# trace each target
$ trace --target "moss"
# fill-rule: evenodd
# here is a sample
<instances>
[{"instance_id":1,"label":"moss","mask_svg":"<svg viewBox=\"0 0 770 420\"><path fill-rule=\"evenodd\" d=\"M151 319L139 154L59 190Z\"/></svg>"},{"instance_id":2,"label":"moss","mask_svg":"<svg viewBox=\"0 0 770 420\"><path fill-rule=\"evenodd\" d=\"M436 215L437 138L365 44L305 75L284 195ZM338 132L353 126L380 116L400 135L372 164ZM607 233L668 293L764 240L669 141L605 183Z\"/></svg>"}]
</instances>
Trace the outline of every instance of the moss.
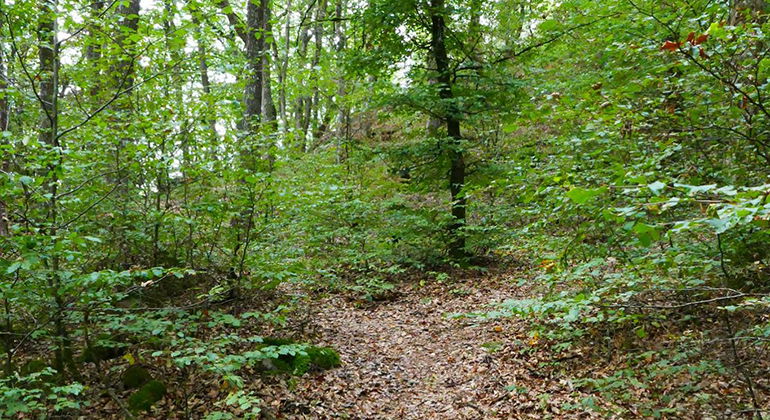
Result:
<instances>
[{"instance_id":1,"label":"moss","mask_svg":"<svg viewBox=\"0 0 770 420\"><path fill-rule=\"evenodd\" d=\"M153 379L148 370L145 368L138 365L132 365L125 370L122 377L122 381L125 388L130 389L138 388L145 384L149 382Z\"/></svg>"},{"instance_id":2,"label":"moss","mask_svg":"<svg viewBox=\"0 0 770 420\"><path fill-rule=\"evenodd\" d=\"M27 376L31 374L43 371L48 365L43 361L38 359L34 359L29 361L22 365L19 369L19 374L22 376Z\"/></svg>"},{"instance_id":3,"label":"moss","mask_svg":"<svg viewBox=\"0 0 770 420\"><path fill-rule=\"evenodd\" d=\"M265 337L262 342L262 346L279 346L296 344L296 342L290 339L271 337Z\"/></svg>"},{"instance_id":4,"label":"moss","mask_svg":"<svg viewBox=\"0 0 770 420\"><path fill-rule=\"evenodd\" d=\"M149 411L155 403L162 399L166 392L166 386L161 382L156 380L152 380L133 393L128 400L128 405L130 410L135 413L143 411Z\"/></svg>"},{"instance_id":5,"label":"moss","mask_svg":"<svg viewBox=\"0 0 770 420\"><path fill-rule=\"evenodd\" d=\"M313 346L308 349L307 352L310 358L311 364L320 369L326 370L338 367L341 365L341 360L338 352L331 348L327 347L319 347Z\"/></svg>"},{"instance_id":6,"label":"moss","mask_svg":"<svg viewBox=\"0 0 770 420\"><path fill-rule=\"evenodd\" d=\"M129 342L128 337L124 335L120 335L112 336L108 334L100 334L92 345L84 350L78 359L80 362L89 363L100 361L110 360L118 358L126 354L128 347L122 344Z\"/></svg>"},{"instance_id":7,"label":"moss","mask_svg":"<svg viewBox=\"0 0 770 420\"><path fill-rule=\"evenodd\" d=\"M146 341L145 339L145 344L147 348L155 350L162 350L166 348L170 345L170 341L161 337L156 336L148 338Z\"/></svg>"}]
</instances>

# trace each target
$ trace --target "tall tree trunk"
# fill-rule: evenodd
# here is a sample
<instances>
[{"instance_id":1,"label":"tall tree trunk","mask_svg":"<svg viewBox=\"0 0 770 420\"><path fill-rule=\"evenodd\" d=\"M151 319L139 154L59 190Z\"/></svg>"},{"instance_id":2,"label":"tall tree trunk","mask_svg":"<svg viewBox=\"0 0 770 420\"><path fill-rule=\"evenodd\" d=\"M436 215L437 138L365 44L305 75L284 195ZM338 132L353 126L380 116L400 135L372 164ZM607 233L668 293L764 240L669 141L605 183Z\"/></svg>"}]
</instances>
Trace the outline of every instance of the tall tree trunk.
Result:
<instances>
[{"instance_id":1,"label":"tall tree trunk","mask_svg":"<svg viewBox=\"0 0 770 420\"><path fill-rule=\"evenodd\" d=\"M343 75L338 80L337 101L338 105L337 126L337 162L340 163L345 157L342 152L346 149L350 134L350 123L349 119L350 109L345 100L346 90L346 81ZM347 39L345 31L345 23L343 19L347 9L347 0L337 0L335 15L335 31L337 60L342 60L342 55L347 45Z\"/></svg>"},{"instance_id":2,"label":"tall tree trunk","mask_svg":"<svg viewBox=\"0 0 770 420\"><path fill-rule=\"evenodd\" d=\"M270 170L272 170L275 160L274 152L275 142L275 135L277 128L276 114L277 114L272 92L271 68L270 51L275 42L274 41L272 31L270 0L261 0L261 6L264 11L264 34L265 44L263 49L262 60L263 81L262 82L262 108L263 122L265 133L269 139L266 154Z\"/></svg>"},{"instance_id":3,"label":"tall tree trunk","mask_svg":"<svg viewBox=\"0 0 770 420\"><path fill-rule=\"evenodd\" d=\"M271 63L269 52L274 44L271 19L272 15L269 0L261 0L262 7L264 11L264 23L265 21L264 32L265 44L263 49L262 60L263 81L262 86L262 112L265 124L269 125L270 133L274 132L277 112L272 94Z\"/></svg>"},{"instance_id":4,"label":"tall tree trunk","mask_svg":"<svg viewBox=\"0 0 770 420\"><path fill-rule=\"evenodd\" d=\"M279 85L279 113L282 125L283 134L287 134L289 125L288 119L287 104L286 79L288 70L291 39L290 35L291 19L291 12L292 0L287 0L286 9L286 20L284 26L284 50L281 59L278 77Z\"/></svg>"},{"instance_id":5,"label":"tall tree trunk","mask_svg":"<svg viewBox=\"0 0 770 420\"><path fill-rule=\"evenodd\" d=\"M208 57L207 48L202 32L202 25L199 16L199 12L196 10L191 12L193 23L195 26L195 34L196 38L200 81L206 105L206 119L211 141L212 147L217 137L216 126L216 117L214 111L215 108L212 96L207 57Z\"/></svg>"},{"instance_id":6,"label":"tall tree trunk","mask_svg":"<svg viewBox=\"0 0 770 420\"><path fill-rule=\"evenodd\" d=\"M5 53L4 44L0 41L0 145L5 144L5 137L3 132L8 130L10 109L9 108L9 101L7 95L7 74L5 62ZM0 237L6 237L9 233L9 222L4 201L0 201ZM0 170L6 174L9 169L9 161L4 158L0 162ZM0 6L3 6L3 2L0 2Z\"/></svg>"},{"instance_id":7,"label":"tall tree trunk","mask_svg":"<svg viewBox=\"0 0 770 420\"><path fill-rule=\"evenodd\" d=\"M257 131L261 116L262 108L263 63L264 43L264 11L261 1L247 1L246 36L245 48L249 74L245 88L244 97L245 110L241 129L252 135Z\"/></svg>"},{"instance_id":8,"label":"tall tree trunk","mask_svg":"<svg viewBox=\"0 0 770 420\"><path fill-rule=\"evenodd\" d=\"M49 289L55 305L55 311L52 315L56 343L54 361L54 367L63 377L66 373L64 368L69 367L73 375L77 372L74 366L71 347L71 341L65 323L65 314L66 306L61 291L61 256L57 250L59 214L58 199L59 173L64 155L58 140L58 71L57 12L57 0L42 0L41 11L37 30L40 85L38 90L41 113L38 128L38 140L55 153L47 168L47 180L46 189L49 195L47 203L47 232L52 241L52 253L46 263L48 271L47 280Z\"/></svg>"},{"instance_id":9,"label":"tall tree trunk","mask_svg":"<svg viewBox=\"0 0 770 420\"><path fill-rule=\"evenodd\" d=\"M101 70L99 62L102 55L102 47L99 43L99 35L97 30L94 30L93 26L97 25L98 19L104 8L104 1L98 0L90 3L90 17L92 21L88 31L88 43L85 54L86 59L93 73L92 85L89 91L89 95L93 102L92 106L95 108L101 105L100 100L100 92L103 87Z\"/></svg>"},{"instance_id":10,"label":"tall tree trunk","mask_svg":"<svg viewBox=\"0 0 770 420\"><path fill-rule=\"evenodd\" d=\"M299 143L299 148L301 152L305 152L307 147L307 133L308 121L306 118L306 104L311 99L305 96L301 96L297 98L295 105L295 123L299 138L297 140ZM303 64L306 57L310 38L309 30L306 26L302 26L299 38L299 55L303 60Z\"/></svg>"},{"instance_id":11,"label":"tall tree trunk","mask_svg":"<svg viewBox=\"0 0 770 420\"><path fill-rule=\"evenodd\" d=\"M315 21L313 33L315 45L313 59L310 68L315 69L320 63L321 54L323 50L323 42L324 30L322 22L326 16L327 0L318 0L318 5L316 11ZM305 125L303 128L306 136L311 125L313 128L313 133L316 133L321 122L319 117L320 107L320 90L317 80L313 88L312 98L305 103ZM312 140L317 142L317 139Z\"/></svg>"},{"instance_id":12,"label":"tall tree trunk","mask_svg":"<svg viewBox=\"0 0 770 420\"><path fill-rule=\"evenodd\" d=\"M116 12L120 19L120 25L114 39L121 51L110 68L110 87L115 90L119 97L111 106L115 116L113 128L114 132L119 133L114 152L114 166L115 170L114 181L117 187L115 195L121 215L120 221L125 223L113 224L114 234L117 239L118 252L115 258L124 266L129 265L129 261L125 260L129 255L127 230L133 228L127 223L128 213L128 199L130 182L126 166L128 160L124 154L127 145L132 141L131 136L132 117L134 105L131 90L135 82L136 39L134 35L138 29L140 6L140 0L129 0L118 5Z\"/></svg>"},{"instance_id":13,"label":"tall tree trunk","mask_svg":"<svg viewBox=\"0 0 770 420\"><path fill-rule=\"evenodd\" d=\"M466 222L466 210L467 200L462 191L465 184L466 173L464 152L462 148L462 139L459 112L454 102L450 64L445 42L446 22L446 12L444 0L431 0L430 5L431 33L431 47L436 66L440 97L449 141L448 147L451 167L449 174L449 184L452 203L451 210L453 221L450 227L450 236L449 253L454 258L466 258L465 239L462 229Z\"/></svg>"}]
</instances>

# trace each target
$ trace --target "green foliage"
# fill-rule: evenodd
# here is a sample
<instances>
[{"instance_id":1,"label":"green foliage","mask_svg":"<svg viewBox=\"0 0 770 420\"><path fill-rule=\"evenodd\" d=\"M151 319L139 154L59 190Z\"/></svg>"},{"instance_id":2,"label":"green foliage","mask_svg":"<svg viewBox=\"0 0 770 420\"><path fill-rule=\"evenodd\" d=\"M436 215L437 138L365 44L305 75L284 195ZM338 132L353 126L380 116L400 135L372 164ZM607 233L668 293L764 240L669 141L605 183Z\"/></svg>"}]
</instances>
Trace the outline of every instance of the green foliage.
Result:
<instances>
[{"instance_id":1,"label":"green foliage","mask_svg":"<svg viewBox=\"0 0 770 420\"><path fill-rule=\"evenodd\" d=\"M665 391L654 385L667 375L746 376L744 364L709 352L708 340L738 336L737 355L761 353L770 334L766 319L770 286L769 78L767 8L723 1L442 1L410 0L251 2L250 7L270 6L270 27L250 28L271 53L259 78L255 72L260 58L243 38L247 2L141 2L139 14L127 16L129 2L116 7L61 0L48 8L27 0L6 2L0 10L0 339L7 373L0 383L0 417L78 415L85 411L84 386L71 380L100 376L78 370L120 369L128 350L179 377L206 374L230 386L210 419L259 415L261 402L244 374L257 370L300 375L340 365L340 357L333 349L255 335L276 325L287 328L296 304L329 292L353 293L359 303L396 297L415 271L426 272L441 286L450 281L442 268L459 262L451 250L461 238L472 263L488 261L532 270L516 281L533 294L464 314L480 321L516 316L532 321L531 337L545 339L553 352L568 353L588 343L622 351L627 363L602 377L579 378L577 385L590 394L579 408L620 416L681 416L691 404L711 405L709 390L693 382ZM166 392L135 364L124 371L125 387L136 388L132 409L145 412ZM625 411L641 393L661 403ZM438 40L446 50L446 70L438 69ZM462 162L464 179L457 184L447 176ZM245 105L258 98L264 107L250 117ZM451 295L469 295L469 288L446 285ZM637 361L658 343L652 364ZM450 210L465 206L466 220L456 220ZM448 119L460 125L460 136L449 134ZM492 354L499 348L493 341L483 346ZM442 20L446 34L434 33Z\"/></svg>"}]
</instances>

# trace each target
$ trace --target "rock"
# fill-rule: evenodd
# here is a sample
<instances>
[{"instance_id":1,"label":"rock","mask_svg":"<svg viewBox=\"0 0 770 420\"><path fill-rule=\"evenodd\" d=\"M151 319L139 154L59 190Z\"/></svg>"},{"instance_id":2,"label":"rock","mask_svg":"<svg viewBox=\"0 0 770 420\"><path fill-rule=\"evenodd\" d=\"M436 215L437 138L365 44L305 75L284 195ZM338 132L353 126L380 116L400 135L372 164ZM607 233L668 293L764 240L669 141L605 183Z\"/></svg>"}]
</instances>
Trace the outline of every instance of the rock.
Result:
<instances>
[{"instance_id":1,"label":"rock","mask_svg":"<svg viewBox=\"0 0 770 420\"><path fill-rule=\"evenodd\" d=\"M123 384L126 389L132 389L141 387L149 382L153 379L148 370L142 366L136 365L132 365L125 370L123 374L122 379Z\"/></svg>"},{"instance_id":2,"label":"rock","mask_svg":"<svg viewBox=\"0 0 770 420\"><path fill-rule=\"evenodd\" d=\"M162 382L155 380L151 380L130 396L128 400L128 406L131 411L135 413L143 411L149 411L155 403L161 400L164 396L166 392L166 387Z\"/></svg>"}]
</instances>

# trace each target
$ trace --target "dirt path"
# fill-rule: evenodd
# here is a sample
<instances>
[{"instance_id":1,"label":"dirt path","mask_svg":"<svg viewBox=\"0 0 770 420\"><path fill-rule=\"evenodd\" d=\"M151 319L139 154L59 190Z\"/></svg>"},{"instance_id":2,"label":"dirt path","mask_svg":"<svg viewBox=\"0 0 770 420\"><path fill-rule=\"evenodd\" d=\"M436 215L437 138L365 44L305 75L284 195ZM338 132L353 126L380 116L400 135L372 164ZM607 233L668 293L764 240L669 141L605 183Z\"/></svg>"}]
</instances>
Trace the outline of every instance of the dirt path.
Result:
<instances>
[{"instance_id":1,"label":"dirt path","mask_svg":"<svg viewBox=\"0 0 770 420\"><path fill-rule=\"evenodd\" d=\"M336 296L319 304L311 323L314 341L340 350L343 362L340 368L303 378L293 391L284 393L271 402L276 418L438 419L480 419L542 417L543 409L558 415L558 404L537 399L538 389L564 393L564 386L559 381L539 376L536 362L523 354L533 345L522 321L509 320L479 324L466 319L449 319L446 314L477 311L487 303L520 296L521 291L512 286L510 279L501 283L499 279L495 284L458 283L410 290L393 300L362 308ZM522 387L514 393L505 389L513 384Z\"/></svg>"}]
</instances>

